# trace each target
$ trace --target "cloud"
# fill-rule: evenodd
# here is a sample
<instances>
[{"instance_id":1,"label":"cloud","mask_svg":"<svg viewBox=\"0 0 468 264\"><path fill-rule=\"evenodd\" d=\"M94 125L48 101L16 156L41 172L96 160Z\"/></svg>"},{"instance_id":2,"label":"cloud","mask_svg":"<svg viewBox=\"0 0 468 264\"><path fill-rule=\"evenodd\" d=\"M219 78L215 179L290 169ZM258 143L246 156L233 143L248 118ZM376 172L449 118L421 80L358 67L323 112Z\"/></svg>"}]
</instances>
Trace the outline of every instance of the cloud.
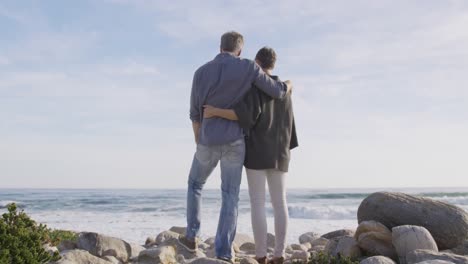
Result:
<instances>
[{"instance_id":1,"label":"cloud","mask_svg":"<svg viewBox=\"0 0 468 264\"><path fill-rule=\"evenodd\" d=\"M152 76L159 75L160 71L155 66L134 62L130 62L128 63L108 65L101 66L101 71L106 74L112 75L123 76L142 76L147 75Z\"/></svg>"}]
</instances>

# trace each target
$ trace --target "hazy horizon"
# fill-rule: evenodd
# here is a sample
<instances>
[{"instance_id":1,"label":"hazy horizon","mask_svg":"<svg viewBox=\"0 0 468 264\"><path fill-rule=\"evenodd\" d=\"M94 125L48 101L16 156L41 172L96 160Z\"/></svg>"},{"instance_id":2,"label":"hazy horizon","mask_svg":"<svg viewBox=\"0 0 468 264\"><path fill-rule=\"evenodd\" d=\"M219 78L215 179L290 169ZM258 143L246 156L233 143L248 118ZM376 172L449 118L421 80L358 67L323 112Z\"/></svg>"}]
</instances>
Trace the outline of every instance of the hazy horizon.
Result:
<instances>
[{"instance_id":1,"label":"hazy horizon","mask_svg":"<svg viewBox=\"0 0 468 264\"><path fill-rule=\"evenodd\" d=\"M259 48L268 45L276 50L278 59L274 74L294 82L293 101L299 148L293 150L287 188L361 188L383 186L378 188L468 186L468 48L468 2L460 0L438 1L337 1L271 1L266 5L260 1L235 1L176 2L165 0L6 1L0 2L0 188L177 188L184 189L195 148L189 116L189 98L193 73L200 66L217 56L221 34L229 30L237 30L245 36L245 46L241 56L252 59ZM206 188L217 189L220 185L218 168L208 181ZM241 188L246 187L245 175Z\"/></svg>"}]
</instances>

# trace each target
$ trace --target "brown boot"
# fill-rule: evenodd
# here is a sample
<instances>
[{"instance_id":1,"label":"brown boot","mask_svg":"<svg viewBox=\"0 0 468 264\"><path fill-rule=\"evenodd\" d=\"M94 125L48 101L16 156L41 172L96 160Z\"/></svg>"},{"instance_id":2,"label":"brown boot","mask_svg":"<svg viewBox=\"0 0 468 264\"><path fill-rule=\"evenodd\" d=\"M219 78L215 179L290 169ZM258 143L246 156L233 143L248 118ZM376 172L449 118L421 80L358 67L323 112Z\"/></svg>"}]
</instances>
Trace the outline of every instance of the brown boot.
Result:
<instances>
[{"instance_id":1,"label":"brown boot","mask_svg":"<svg viewBox=\"0 0 468 264\"><path fill-rule=\"evenodd\" d=\"M266 257L256 258L255 258L258 263L261 264L267 264L267 257L265 256Z\"/></svg>"},{"instance_id":2,"label":"brown boot","mask_svg":"<svg viewBox=\"0 0 468 264\"><path fill-rule=\"evenodd\" d=\"M274 258L269 261L268 260L268 264L283 264L284 262L284 257L276 257Z\"/></svg>"}]
</instances>

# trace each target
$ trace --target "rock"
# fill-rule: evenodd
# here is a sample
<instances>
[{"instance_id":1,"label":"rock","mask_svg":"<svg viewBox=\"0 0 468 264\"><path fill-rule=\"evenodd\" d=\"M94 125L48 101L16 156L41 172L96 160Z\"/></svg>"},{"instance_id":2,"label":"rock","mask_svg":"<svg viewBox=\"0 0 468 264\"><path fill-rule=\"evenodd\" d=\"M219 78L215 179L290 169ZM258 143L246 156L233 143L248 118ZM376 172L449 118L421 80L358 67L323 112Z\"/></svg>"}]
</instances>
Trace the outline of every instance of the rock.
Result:
<instances>
[{"instance_id":1,"label":"rock","mask_svg":"<svg viewBox=\"0 0 468 264\"><path fill-rule=\"evenodd\" d=\"M234 238L234 243L235 243L240 247L245 243L255 243L254 239L249 235L247 234L240 233L236 233L235 240Z\"/></svg>"},{"instance_id":2,"label":"rock","mask_svg":"<svg viewBox=\"0 0 468 264\"><path fill-rule=\"evenodd\" d=\"M258 264L258 263L254 258L248 257L243 257L245 258L241 258L240 263L241 264Z\"/></svg>"},{"instance_id":3,"label":"rock","mask_svg":"<svg viewBox=\"0 0 468 264\"><path fill-rule=\"evenodd\" d=\"M220 260L212 258L201 257L203 258L198 258L190 262L190 264L226 264L227 262Z\"/></svg>"},{"instance_id":4,"label":"rock","mask_svg":"<svg viewBox=\"0 0 468 264\"><path fill-rule=\"evenodd\" d=\"M77 249L77 243L69 240L62 240L57 247L57 248L59 251L60 252L67 250Z\"/></svg>"},{"instance_id":5,"label":"rock","mask_svg":"<svg viewBox=\"0 0 468 264\"><path fill-rule=\"evenodd\" d=\"M172 226L174 227L172 227L168 230L178 234L183 235L185 235L186 231L186 227Z\"/></svg>"},{"instance_id":6,"label":"rock","mask_svg":"<svg viewBox=\"0 0 468 264\"><path fill-rule=\"evenodd\" d=\"M204 251L211 248L211 246L209 244L202 242L198 244L198 247L202 250Z\"/></svg>"},{"instance_id":7,"label":"rock","mask_svg":"<svg viewBox=\"0 0 468 264\"><path fill-rule=\"evenodd\" d=\"M330 239L343 236L354 236L354 230L346 229L340 229L342 230L338 230L327 233L321 236L323 238Z\"/></svg>"},{"instance_id":8,"label":"rock","mask_svg":"<svg viewBox=\"0 0 468 264\"><path fill-rule=\"evenodd\" d=\"M271 234L272 233L267 233L267 247L274 248L275 246L275 235Z\"/></svg>"},{"instance_id":9,"label":"rock","mask_svg":"<svg viewBox=\"0 0 468 264\"><path fill-rule=\"evenodd\" d=\"M301 244L315 240L320 237L320 235L314 232L308 232L299 236L299 243Z\"/></svg>"},{"instance_id":10,"label":"rock","mask_svg":"<svg viewBox=\"0 0 468 264\"><path fill-rule=\"evenodd\" d=\"M108 264L112 264L112 262L110 262L95 256L91 254L87 251L78 249L73 249L75 250L69 250L62 252L61 256L62 258L58 261L54 263L56 264Z\"/></svg>"},{"instance_id":11,"label":"rock","mask_svg":"<svg viewBox=\"0 0 468 264\"><path fill-rule=\"evenodd\" d=\"M187 261L186 261L184 256L182 254L178 254L180 255L177 255L176 260L177 258L177 263L181 264L185 264ZM136 264L138 264L137 262Z\"/></svg>"},{"instance_id":12,"label":"rock","mask_svg":"<svg viewBox=\"0 0 468 264\"><path fill-rule=\"evenodd\" d=\"M392 228L392 241L398 255L399 260L401 264L406 264L406 255L410 252L419 249L438 251L437 245L428 230L423 227L417 226L404 225Z\"/></svg>"},{"instance_id":13,"label":"rock","mask_svg":"<svg viewBox=\"0 0 468 264\"><path fill-rule=\"evenodd\" d=\"M92 254L99 257L110 256L114 256L119 260L123 262L127 262L129 258L138 256L141 251L146 249L144 247L134 244L130 244L123 240L116 238L98 234L90 232L83 232L78 234L77 248L82 249L88 251Z\"/></svg>"},{"instance_id":14,"label":"rock","mask_svg":"<svg viewBox=\"0 0 468 264\"><path fill-rule=\"evenodd\" d=\"M428 260L426 261L419 262L416 264L453 264L455 263L447 261L441 260Z\"/></svg>"},{"instance_id":15,"label":"rock","mask_svg":"<svg viewBox=\"0 0 468 264\"><path fill-rule=\"evenodd\" d=\"M180 255L179 254L183 255L185 259L189 260L189 259L206 257L205 253L203 252L199 249L194 253L193 253L189 251L184 247L179 244L178 239L174 238L169 238L171 239L166 240L157 247L167 246L171 246L175 249L176 255Z\"/></svg>"},{"instance_id":16,"label":"rock","mask_svg":"<svg viewBox=\"0 0 468 264\"><path fill-rule=\"evenodd\" d=\"M452 252L459 255L468 255L468 240L465 240L463 243L456 247L451 249Z\"/></svg>"},{"instance_id":17,"label":"rock","mask_svg":"<svg viewBox=\"0 0 468 264\"><path fill-rule=\"evenodd\" d=\"M462 208L446 203L426 198L421 198L401 193L382 192L378 192L372 194L363 200L358 209L358 222L372 220L380 222L390 229L396 226L405 225L413 225L425 227L430 232L437 243L439 249L441 250L453 248L462 243L468 236L468 214Z\"/></svg>"},{"instance_id":18,"label":"rock","mask_svg":"<svg viewBox=\"0 0 468 264\"><path fill-rule=\"evenodd\" d=\"M101 259L103 259L113 264L122 264L122 262L118 260L118 259L113 256L105 256Z\"/></svg>"},{"instance_id":19,"label":"rock","mask_svg":"<svg viewBox=\"0 0 468 264\"><path fill-rule=\"evenodd\" d=\"M210 237L208 238L203 242L209 245L211 246L209 247L214 247L215 241L215 237Z\"/></svg>"},{"instance_id":20,"label":"rock","mask_svg":"<svg viewBox=\"0 0 468 264\"><path fill-rule=\"evenodd\" d=\"M339 239L335 250L336 254L336 255L340 255L345 257L356 258L360 257L362 254L356 240L352 237L345 236Z\"/></svg>"},{"instance_id":21,"label":"rock","mask_svg":"<svg viewBox=\"0 0 468 264\"><path fill-rule=\"evenodd\" d=\"M159 247L154 247L141 251L138 257L138 263L160 263L165 264L176 263L176 252L173 246L161 246Z\"/></svg>"},{"instance_id":22,"label":"rock","mask_svg":"<svg viewBox=\"0 0 468 264\"><path fill-rule=\"evenodd\" d=\"M145 247L150 247L154 245L156 245L156 241L155 238L151 237L148 237L145 242Z\"/></svg>"},{"instance_id":23,"label":"rock","mask_svg":"<svg viewBox=\"0 0 468 264\"><path fill-rule=\"evenodd\" d=\"M308 242L300 244L305 247L307 250L312 248L312 246L310 242Z\"/></svg>"},{"instance_id":24,"label":"rock","mask_svg":"<svg viewBox=\"0 0 468 264\"><path fill-rule=\"evenodd\" d=\"M352 237L348 236L343 236L341 237L337 237L330 239L325 247L324 251L329 254L335 256L341 255L344 256L354 258L360 257L362 254L360 249L357 244L356 240Z\"/></svg>"},{"instance_id":25,"label":"rock","mask_svg":"<svg viewBox=\"0 0 468 264\"><path fill-rule=\"evenodd\" d=\"M255 251L255 243L249 242L244 243L241 247L240 245L240 251L245 251L250 252Z\"/></svg>"},{"instance_id":26,"label":"rock","mask_svg":"<svg viewBox=\"0 0 468 264\"><path fill-rule=\"evenodd\" d=\"M312 251L319 252L325 251L326 247L326 245L317 245L315 246L310 249L309 250L310 253Z\"/></svg>"},{"instance_id":27,"label":"rock","mask_svg":"<svg viewBox=\"0 0 468 264\"><path fill-rule=\"evenodd\" d=\"M434 251L428 250L416 250L409 252L406 257L406 260L408 264L412 264L419 263L425 261L429 261L438 260L450 262L457 264L464 264L468 263L468 257L460 255L453 254L447 253L442 253Z\"/></svg>"},{"instance_id":28,"label":"rock","mask_svg":"<svg viewBox=\"0 0 468 264\"><path fill-rule=\"evenodd\" d=\"M310 242L311 246L311 248L318 246L326 246L329 240L325 238L319 237L321 238L318 238Z\"/></svg>"},{"instance_id":29,"label":"rock","mask_svg":"<svg viewBox=\"0 0 468 264\"><path fill-rule=\"evenodd\" d=\"M299 260L307 262L310 257L310 253L306 251L300 250L294 250L291 255L290 259L293 260Z\"/></svg>"},{"instance_id":30,"label":"rock","mask_svg":"<svg viewBox=\"0 0 468 264\"><path fill-rule=\"evenodd\" d=\"M396 264L396 262L390 258L383 256L374 256L365 259L360 262L360 264Z\"/></svg>"},{"instance_id":31,"label":"rock","mask_svg":"<svg viewBox=\"0 0 468 264\"><path fill-rule=\"evenodd\" d=\"M397 259L397 255L392 242L392 233L387 227L380 223L375 221L362 221L359 225L354 236L358 243L358 246L370 256L385 256L393 259Z\"/></svg>"},{"instance_id":32,"label":"rock","mask_svg":"<svg viewBox=\"0 0 468 264\"><path fill-rule=\"evenodd\" d=\"M179 235L178 233L171 231L164 231L160 233L156 236L155 242L157 246L158 245L169 239L174 239L172 238L178 239Z\"/></svg>"},{"instance_id":33,"label":"rock","mask_svg":"<svg viewBox=\"0 0 468 264\"><path fill-rule=\"evenodd\" d=\"M299 244L292 244L290 245L293 250L295 250L308 251L308 248L306 246Z\"/></svg>"}]
</instances>

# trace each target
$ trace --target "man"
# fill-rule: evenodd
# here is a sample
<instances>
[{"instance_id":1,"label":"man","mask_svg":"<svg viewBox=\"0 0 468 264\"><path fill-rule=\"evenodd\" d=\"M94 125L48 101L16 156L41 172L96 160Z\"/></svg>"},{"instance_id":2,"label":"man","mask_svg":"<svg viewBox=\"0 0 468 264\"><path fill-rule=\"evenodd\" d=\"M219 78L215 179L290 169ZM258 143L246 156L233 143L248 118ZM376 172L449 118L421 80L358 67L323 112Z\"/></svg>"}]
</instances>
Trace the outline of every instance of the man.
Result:
<instances>
[{"instance_id":1,"label":"man","mask_svg":"<svg viewBox=\"0 0 468 264\"><path fill-rule=\"evenodd\" d=\"M188 180L187 205L187 228L186 235L179 238L179 243L192 252L197 251L197 238L199 234L201 213L201 192L207 179L219 162L221 167L222 193L222 203L215 242L215 250L217 258L228 262L232 262L231 248L236 232L238 209L239 191L245 154L245 148L243 131L238 122L219 118L203 119L203 105L210 105L221 108L230 108L245 95L253 84L274 98L282 98L292 87L289 81L283 83L272 79L266 74L261 69L255 62L239 57L243 47L243 36L236 32L226 32L221 38L220 53L211 61L200 67L194 74L191 94L190 113L197 149L193 161Z\"/></svg>"}]
</instances>

